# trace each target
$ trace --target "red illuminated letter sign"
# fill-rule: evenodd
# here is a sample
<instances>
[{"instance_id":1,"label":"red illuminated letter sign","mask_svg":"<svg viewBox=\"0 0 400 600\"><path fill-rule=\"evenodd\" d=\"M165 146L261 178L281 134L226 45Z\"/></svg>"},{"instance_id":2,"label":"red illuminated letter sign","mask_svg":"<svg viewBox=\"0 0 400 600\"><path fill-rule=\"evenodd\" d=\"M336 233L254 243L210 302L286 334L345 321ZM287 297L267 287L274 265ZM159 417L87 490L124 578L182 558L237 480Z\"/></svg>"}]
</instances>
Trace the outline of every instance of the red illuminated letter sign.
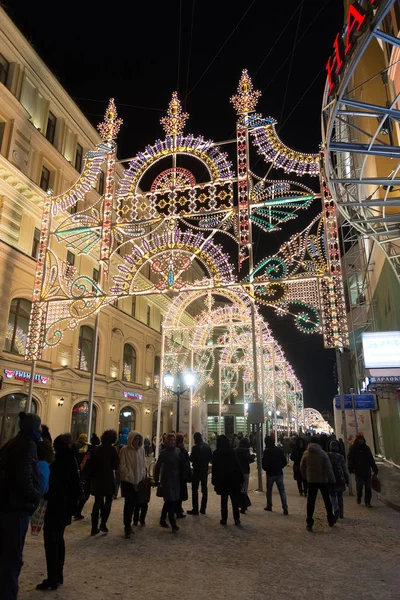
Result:
<instances>
[{"instance_id":1,"label":"red illuminated letter sign","mask_svg":"<svg viewBox=\"0 0 400 600\"><path fill-rule=\"evenodd\" d=\"M365 19L366 14L363 14L362 8L356 3L349 6L347 21L347 28L345 40L345 56L348 52L352 44L351 40L353 31L359 31Z\"/></svg>"},{"instance_id":2,"label":"red illuminated letter sign","mask_svg":"<svg viewBox=\"0 0 400 600\"><path fill-rule=\"evenodd\" d=\"M342 60L339 47L340 34L337 34L334 44L334 54L330 57L326 66L329 84L329 94L334 86L334 76L332 76L336 74L340 71L342 64Z\"/></svg>"}]
</instances>

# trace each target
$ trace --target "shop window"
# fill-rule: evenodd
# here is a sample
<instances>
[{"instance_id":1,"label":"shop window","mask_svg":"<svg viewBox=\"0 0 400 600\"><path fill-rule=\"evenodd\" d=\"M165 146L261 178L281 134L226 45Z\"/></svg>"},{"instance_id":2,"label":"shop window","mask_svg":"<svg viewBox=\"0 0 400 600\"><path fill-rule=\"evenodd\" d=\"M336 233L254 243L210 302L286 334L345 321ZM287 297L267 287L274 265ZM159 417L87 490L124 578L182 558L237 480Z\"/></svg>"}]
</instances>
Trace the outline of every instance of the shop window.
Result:
<instances>
[{"instance_id":1,"label":"shop window","mask_svg":"<svg viewBox=\"0 0 400 600\"><path fill-rule=\"evenodd\" d=\"M75 161L75 169L80 173L82 168L83 152L83 148L78 142L76 146Z\"/></svg>"},{"instance_id":2,"label":"shop window","mask_svg":"<svg viewBox=\"0 0 400 600\"><path fill-rule=\"evenodd\" d=\"M72 410L71 427L71 434L74 441L76 441L82 433L87 433L88 415L89 407L88 402L84 401L75 404ZM95 406L93 406L92 420L92 424L89 439L96 430L97 411Z\"/></svg>"},{"instance_id":3,"label":"shop window","mask_svg":"<svg viewBox=\"0 0 400 600\"><path fill-rule=\"evenodd\" d=\"M98 193L101 195L105 194L104 193L104 188L105 178L104 173L102 170L99 175L98 186Z\"/></svg>"},{"instance_id":4,"label":"shop window","mask_svg":"<svg viewBox=\"0 0 400 600\"><path fill-rule=\"evenodd\" d=\"M40 234L40 229L36 228L34 228L34 233L32 247L32 252L31 254L33 258L37 259L38 255L39 248Z\"/></svg>"},{"instance_id":5,"label":"shop window","mask_svg":"<svg viewBox=\"0 0 400 600\"><path fill-rule=\"evenodd\" d=\"M1 54L0 55L0 83L6 85L9 67L9 63L5 57Z\"/></svg>"},{"instance_id":6,"label":"shop window","mask_svg":"<svg viewBox=\"0 0 400 600\"><path fill-rule=\"evenodd\" d=\"M94 338L94 332L92 328L88 326L81 326L79 333L78 348L77 367L75 368L85 371L90 371L92 362L93 344Z\"/></svg>"},{"instance_id":7,"label":"shop window","mask_svg":"<svg viewBox=\"0 0 400 600\"><path fill-rule=\"evenodd\" d=\"M357 272L351 274L347 280L348 296L351 306L356 306L360 305L365 304L365 297L363 289L363 279L361 273Z\"/></svg>"},{"instance_id":8,"label":"shop window","mask_svg":"<svg viewBox=\"0 0 400 600\"><path fill-rule=\"evenodd\" d=\"M17 354L24 355L28 332L31 307L31 301L24 299L18 298L11 301L8 322L5 338L5 343L4 350L8 352Z\"/></svg>"},{"instance_id":9,"label":"shop window","mask_svg":"<svg viewBox=\"0 0 400 600\"><path fill-rule=\"evenodd\" d=\"M46 192L50 186L50 176L51 174L49 169L47 169L43 164L42 168L40 182L39 184L40 188Z\"/></svg>"},{"instance_id":10,"label":"shop window","mask_svg":"<svg viewBox=\"0 0 400 600\"><path fill-rule=\"evenodd\" d=\"M124 344L123 363L123 369L122 380L129 382L136 382L136 351L133 346L129 344Z\"/></svg>"},{"instance_id":11,"label":"shop window","mask_svg":"<svg viewBox=\"0 0 400 600\"><path fill-rule=\"evenodd\" d=\"M119 431L122 431L126 426L130 431L135 430L136 422L136 411L132 407L126 406L120 411L119 420Z\"/></svg>"},{"instance_id":12,"label":"shop window","mask_svg":"<svg viewBox=\"0 0 400 600\"><path fill-rule=\"evenodd\" d=\"M0 446L17 435L19 428L19 412L26 412L27 396L28 395L20 393L5 395L0 400ZM35 400L32 399L31 412L37 413L37 404Z\"/></svg>"},{"instance_id":13,"label":"shop window","mask_svg":"<svg viewBox=\"0 0 400 600\"><path fill-rule=\"evenodd\" d=\"M158 389L160 382L160 375L161 363L160 356L155 356L154 363L154 387Z\"/></svg>"},{"instance_id":14,"label":"shop window","mask_svg":"<svg viewBox=\"0 0 400 600\"><path fill-rule=\"evenodd\" d=\"M153 411L152 430L152 437L156 436L157 432L157 426L158 410ZM161 412L160 433L161 436L164 432L164 415L162 411Z\"/></svg>"},{"instance_id":15,"label":"shop window","mask_svg":"<svg viewBox=\"0 0 400 600\"><path fill-rule=\"evenodd\" d=\"M54 144L55 135L56 127L57 120L54 114L50 111L49 110L48 117L46 131L46 139L52 144Z\"/></svg>"}]
</instances>

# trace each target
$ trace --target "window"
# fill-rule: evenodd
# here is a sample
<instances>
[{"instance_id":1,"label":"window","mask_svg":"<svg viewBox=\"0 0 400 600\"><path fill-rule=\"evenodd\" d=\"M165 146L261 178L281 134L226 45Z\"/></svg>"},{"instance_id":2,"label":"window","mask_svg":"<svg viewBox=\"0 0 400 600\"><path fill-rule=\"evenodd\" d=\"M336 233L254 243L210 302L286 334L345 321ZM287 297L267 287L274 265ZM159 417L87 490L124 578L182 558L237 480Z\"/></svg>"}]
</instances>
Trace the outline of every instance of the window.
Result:
<instances>
[{"instance_id":1,"label":"window","mask_svg":"<svg viewBox=\"0 0 400 600\"><path fill-rule=\"evenodd\" d=\"M136 296L132 296L131 314L132 317L135 317L136 315Z\"/></svg>"},{"instance_id":2,"label":"window","mask_svg":"<svg viewBox=\"0 0 400 600\"><path fill-rule=\"evenodd\" d=\"M160 378L161 363L160 356L155 356L154 363L154 386L157 390L159 388Z\"/></svg>"},{"instance_id":3,"label":"window","mask_svg":"<svg viewBox=\"0 0 400 600\"><path fill-rule=\"evenodd\" d=\"M9 68L9 63L5 57L1 54L0 55L0 83L6 85L8 72Z\"/></svg>"},{"instance_id":4,"label":"window","mask_svg":"<svg viewBox=\"0 0 400 600\"><path fill-rule=\"evenodd\" d=\"M37 259L38 255L39 247L40 235L40 231L38 228L34 228L34 234L33 239L32 250L31 254L33 258Z\"/></svg>"},{"instance_id":5,"label":"window","mask_svg":"<svg viewBox=\"0 0 400 600\"><path fill-rule=\"evenodd\" d=\"M120 412L119 419L119 431L122 431L126 426L130 431L135 430L136 418L136 411L131 407L127 406L122 408Z\"/></svg>"},{"instance_id":6,"label":"window","mask_svg":"<svg viewBox=\"0 0 400 600\"><path fill-rule=\"evenodd\" d=\"M157 435L157 424L158 410L153 411L152 430L152 435L153 437ZM162 410L161 412L160 432L161 436L163 432L163 421L164 415Z\"/></svg>"},{"instance_id":7,"label":"window","mask_svg":"<svg viewBox=\"0 0 400 600\"><path fill-rule=\"evenodd\" d=\"M86 401L75 404L72 410L71 429L71 433L73 440L77 440L82 433L87 433L88 405ZM97 411L95 406L93 404L92 420L92 424L89 439L96 430Z\"/></svg>"},{"instance_id":8,"label":"window","mask_svg":"<svg viewBox=\"0 0 400 600\"><path fill-rule=\"evenodd\" d=\"M16 393L3 396L0 400L0 446L1 446L16 435L19 430L19 412L26 412L27 394ZM37 413L37 404L35 400L32 399L31 412Z\"/></svg>"},{"instance_id":9,"label":"window","mask_svg":"<svg viewBox=\"0 0 400 600\"><path fill-rule=\"evenodd\" d=\"M40 188L46 192L48 190L50 182L50 170L48 169L43 165L42 168L40 182Z\"/></svg>"},{"instance_id":10,"label":"window","mask_svg":"<svg viewBox=\"0 0 400 600\"><path fill-rule=\"evenodd\" d=\"M52 144L54 144L56 125L57 120L53 113L49 111L47 123L46 134L46 139Z\"/></svg>"},{"instance_id":11,"label":"window","mask_svg":"<svg viewBox=\"0 0 400 600\"><path fill-rule=\"evenodd\" d=\"M77 144L76 148L75 161L75 169L80 173L82 168L83 150L82 146L78 143Z\"/></svg>"},{"instance_id":12,"label":"window","mask_svg":"<svg viewBox=\"0 0 400 600\"><path fill-rule=\"evenodd\" d=\"M122 380L129 382L136 382L136 352L132 345L128 344L124 344L123 363L123 369Z\"/></svg>"},{"instance_id":13,"label":"window","mask_svg":"<svg viewBox=\"0 0 400 600\"><path fill-rule=\"evenodd\" d=\"M98 193L101 195L105 194L104 193L104 186L105 178L104 173L102 170L99 175L98 186Z\"/></svg>"},{"instance_id":14,"label":"window","mask_svg":"<svg viewBox=\"0 0 400 600\"><path fill-rule=\"evenodd\" d=\"M79 333L78 350L77 364L77 368L81 370L87 371L91 370L93 347L93 335L94 333L92 328L88 326L81 326Z\"/></svg>"},{"instance_id":15,"label":"window","mask_svg":"<svg viewBox=\"0 0 400 600\"><path fill-rule=\"evenodd\" d=\"M147 307L146 323L150 328L151 316L151 308L149 304Z\"/></svg>"},{"instance_id":16,"label":"window","mask_svg":"<svg viewBox=\"0 0 400 600\"><path fill-rule=\"evenodd\" d=\"M71 251L67 251L66 261L72 266L74 266L75 262L75 255Z\"/></svg>"},{"instance_id":17,"label":"window","mask_svg":"<svg viewBox=\"0 0 400 600\"><path fill-rule=\"evenodd\" d=\"M28 331L31 306L31 301L24 299L18 298L11 301L8 322L5 338L5 343L4 350L15 354L24 355Z\"/></svg>"}]
</instances>

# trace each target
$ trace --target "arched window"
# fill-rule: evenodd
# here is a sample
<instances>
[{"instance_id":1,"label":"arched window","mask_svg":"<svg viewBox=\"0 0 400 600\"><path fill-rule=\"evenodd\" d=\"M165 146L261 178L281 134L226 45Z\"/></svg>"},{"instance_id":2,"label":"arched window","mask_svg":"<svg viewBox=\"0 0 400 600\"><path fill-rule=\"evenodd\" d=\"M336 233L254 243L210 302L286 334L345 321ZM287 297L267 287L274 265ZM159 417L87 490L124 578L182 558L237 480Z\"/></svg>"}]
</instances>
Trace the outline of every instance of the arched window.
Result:
<instances>
[{"instance_id":1,"label":"arched window","mask_svg":"<svg viewBox=\"0 0 400 600\"><path fill-rule=\"evenodd\" d=\"M154 363L154 387L158 389L160 381L160 375L161 363L160 356L155 356Z\"/></svg>"},{"instance_id":2,"label":"arched window","mask_svg":"<svg viewBox=\"0 0 400 600\"><path fill-rule=\"evenodd\" d=\"M130 431L135 430L136 420L136 411L132 407L126 406L120 411L119 420L119 431L122 431L123 428L127 427Z\"/></svg>"},{"instance_id":3,"label":"arched window","mask_svg":"<svg viewBox=\"0 0 400 600\"><path fill-rule=\"evenodd\" d=\"M78 349L77 364L77 368L81 370L88 371L91 369L93 346L93 342L94 332L92 328L88 326L81 326L79 333Z\"/></svg>"},{"instance_id":4,"label":"arched window","mask_svg":"<svg viewBox=\"0 0 400 600\"><path fill-rule=\"evenodd\" d=\"M136 382L136 351L131 344L124 344L123 365L123 370L122 377L123 381L132 382Z\"/></svg>"},{"instance_id":5,"label":"arched window","mask_svg":"<svg viewBox=\"0 0 400 600\"><path fill-rule=\"evenodd\" d=\"M88 402L84 401L75 404L72 410L71 429L71 434L74 441L78 439L79 435L83 433L87 433L88 406ZM96 425L97 413L96 408L94 405L93 407L92 424L89 439L93 432L96 432Z\"/></svg>"},{"instance_id":6,"label":"arched window","mask_svg":"<svg viewBox=\"0 0 400 600\"><path fill-rule=\"evenodd\" d=\"M155 410L153 413L152 433L153 438L157 433L157 420L158 410ZM161 416L160 431L160 435L162 435L164 433L163 428L163 418L164 416L162 410L161 412Z\"/></svg>"},{"instance_id":7,"label":"arched window","mask_svg":"<svg viewBox=\"0 0 400 600\"><path fill-rule=\"evenodd\" d=\"M19 430L19 413L25 411L26 411L27 395L20 393L5 395L0 400L0 446L2 445L17 434ZM37 404L35 400L32 400L31 412L37 413Z\"/></svg>"},{"instance_id":8,"label":"arched window","mask_svg":"<svg viewBox=\"0 0 400 600\"><path fill-rule=\"evenodd\" d=\"M18 298L11 301L8 322L5 338L5 343L4 350L15 354L24 355L28 331L31 306L31 301L24 299Z\"/></svg>"}]
</instances>

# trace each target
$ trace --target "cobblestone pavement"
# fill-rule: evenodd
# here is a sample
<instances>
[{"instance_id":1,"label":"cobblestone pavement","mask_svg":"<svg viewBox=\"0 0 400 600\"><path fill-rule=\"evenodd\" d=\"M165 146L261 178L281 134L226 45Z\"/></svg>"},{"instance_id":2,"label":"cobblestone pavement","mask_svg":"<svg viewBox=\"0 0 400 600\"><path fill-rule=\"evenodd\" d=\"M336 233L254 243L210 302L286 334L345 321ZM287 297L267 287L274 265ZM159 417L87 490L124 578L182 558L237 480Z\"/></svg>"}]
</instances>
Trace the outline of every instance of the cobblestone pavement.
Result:
<instances>
[{"instance_id":1,"label":"cobblestone pavement","mask_svg":"<svg viewBox=\"0 0 400 600\"><path fill-rule=\"evenodd\" d=\"M242 518L242 527L234 527L230 513L227 528L219 524L219 500L209 484L210 501L206 516L188 517L180 521L180 531L175 534L158 526L161 502L153 493L145 528L137 527L131 540L123 540L122 515L123 499L113 502L112 512L108 525L110 534L90 537L90 503L84 508L85 520L71 524L66 533L67 554L64 585L56 591L38 592L33 588L46 576L43 537L35 538L28 533L24 556L25 563L20 578L20 600L39 600L50 597L56 600L115 600L129 598L181 598L186 600L225 599L298 599L302 598L384 600L400 599L399 538L400 514L373 498L375 509L357 505L354 497L345 497L345 519L332 529L328 528L321 498L317 502L315 531L310 533L305 530L305 498L299 496L289 466L285 475L290 515L282 515L278 494L274 493L273 513L265 513L265 495L251 490L252 507ZM250 488L256 489L256 477L251 477ZM192 508L187 501L185 508Z\"/></svg>"}]
</instances>

